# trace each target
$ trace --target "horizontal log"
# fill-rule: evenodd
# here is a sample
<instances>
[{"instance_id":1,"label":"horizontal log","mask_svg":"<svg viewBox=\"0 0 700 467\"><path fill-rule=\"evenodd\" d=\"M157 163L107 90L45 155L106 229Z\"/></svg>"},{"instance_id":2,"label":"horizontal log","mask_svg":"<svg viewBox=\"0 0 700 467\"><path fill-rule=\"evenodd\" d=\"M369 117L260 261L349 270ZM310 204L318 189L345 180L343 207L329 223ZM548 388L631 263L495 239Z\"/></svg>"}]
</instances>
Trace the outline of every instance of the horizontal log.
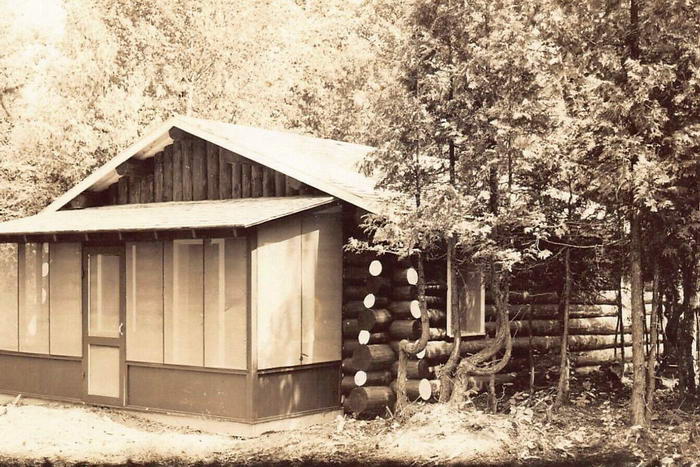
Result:
<instances>
[{"instance_id":1,"label":"horizontal log","mask_svg":"<svg viewBox=\"0 0 700 467\"><path fill-rule=\"evenodd\" d=\"M107 204L108 198L107 199L108 194L107 190L98 192L92 191L85 191L76 196L69 202L68 207L70 209L83 209L85 208L99 206Z\"/></svg>"},{"instance_id":2,"label":"horizontal log","mask_svg":"<svg viewBox=\"0 0 700 467\"><path fill-rule=\"evenodd\" d=\"M392 286L391 282L388 278L381 276L377 276L368 278L365 283L365 287L366 293L371 293L375 295L387 295L391 290Z\"/></svg>"},{"instance_id":3,"label":"horizontal log","mask_svg":"<svg viewBox=\"0 0 700 467\"><path fill-rule=\"evenodd\" d=\"M597 335L616 334L618 328L617 317L581 318L569 319L569 331L570 335ZM559 320L536 320L532 319L532 334L535 336L556 336L561 334ZM530 320L517 320L509 322L511 334L521 336L529 334L530 326ZM495 334L496 326L496 322L487 322L485 325L487 334L491 335Z\"/></svg>"},{"instance_id":4,"label":"horizontal log","mask_svg":"<svg viewBox=\"0 0 700 467\"><path fill-rule=\"evenodd\" d=\"M372 308L366 308L359 313L357 320L359 329L375 332L387 329L392 321L392 316L388 310L381 308L374 309Z\"/></svg>"},{"instance_id":5,"label":"horizontal log","mask_svg":"<svg viewBox=\"0 0 700 467\"><path fill-rule=\"evenodd\" d=\"M420 320L394 320L389 327L389 334L394 338L399 340L404 339L415 340L420 338L422 330L422 325ZM445 328L431 327L429 329L429 340L441 340L446 338L447 334Z\"/></svg>"},{"instance_id":6,"label":"horizontal log","mask_svg":"<svg viewBox=\"0 0 700 467\"><path fill-rule=\"evenodd\" d=\"M418 274L416 270L412 266L407 268L401 268L395 269L392 275L392 281L397 285L416 285L418 282Z\"/></svg>"},{"instance_id":7,"label":"horizontal log","mask_svg":"<svg viewBox=\"0 0 700 467\"><path fill-rule=\"evenodd\" d=\"M371 371L368 372L360 370L354 375L354 382L357 387L368 386L388 386L391 382L393 378L391 372L387 370Z\"/></svg>"},{"instance_id":8,"label":"horizontal log","mask_svg":"<svg viewBox=\"0 0 700 467\"><path fill-rule=\"evenodd\" d=\"M417 336L414 335L414 326L415 320L395 320L390 323L389 332L390 336L394 338L399 340L404 339L417 339Z\"/></svg>"},{"instance_id":9,"label":"horizontal log","mask_svg":"<svg viewBox=\"0 0 700 467\"><path fill-rule=\"evenodd\" d=\"M356 388L352 390L344 402L344 406L347 410L356 415L379 415L385 413L387 408L392 408L395 403L396 399L394 391L390 388L385 386L366 386Z\"/></svg>"},{"instance_id":10,"label":"horizontal log","mask_svg":"<svg viewBox=\"0 0 700 467\"><path fill-rule=\"evenodd\" d=\"M358 319L342 319L342 333L343 337L348 338L357 338L360 330L358 324Z\"/></svg>"},{"instance_id":11,"label":"horizontal log","mask_svg":"<svg viewBox=\"0 0 700 467\"><path fill-rule=\"evenodd\" d=\"M405 387L406 393L407 398L412 402L421 399L420 392L420 384L421 380L407 379ZM398 380L391 381L390 387L394 393L398 393Z\"/></svg>"},{"instance_id":12,"label":"horizontal log","mask_svg":"<svg viewBox=\"0 0 700 467\"><path fill-rule=\"evenodd\" d=\"M516 319L525 320L530 314L533 319L558 319L560 315L558 304L537 304L527 305L515 305L509 305L508 311L510 320ZM616 305L597 304L599 305L572 304L569 311L571 318L579 318L602 317L617 316L618 310ZM496 308L492 305L486 305L485 312L487 320L495 320L496 314Z\"/></svg>"},{"instance_id":13,"label":"horizontal log","mask_svg":"<svg viewBox=\"0 0 700 467\"><path fill-rule=\"evenodd\" d=\"M422 379L419 383L419 394L420 398L427 401L433 398L438 398L440 390L440 380L436 380ZM471 375L467 377L467 390L472 390L483 391L487 389L490 379L490 375L482 376ZM501 385L511 383L516 379L518 373L500 373L494 375L494 381L495 385Z\"/></svg>"},{"instance_id":14,"label":"horizontal log","mask_svg":"<svg viewBox=\"0 0 700 467\"><path fill-rule=\"evenodd\" d=\"M370 344L366 345L361 345L353 352L352 363L357 370L369 371L386 369L390 368L394 361L396 361L396 355L390 346L385 344Z\"/></svg>"},{"instance_id":15,"label":"horizontal log","mask_svg":"<svg viewBox=\"0 0 700 467\"><path fill-rule=\"evenodd\" d=\"M368 272L369 272L371 276L380 276L386 269L382 261L382 260L377 259L373 259L370 263L368 267Z\"/></svg>"},{"instance_id":16,"label":"horizontal log","mask_svg":"<svg viewBox=\"0 0 700 467\"><path fill-rule=\"evenodd\" d=\"M430 378L434 376L434 368L430 366L429 362L425 359L421 359L419 360L408 360L407 365L407 378L412 379ZM398 361L392 365L391 371L395 378L398 374Z\"/></svg>"},{"instance_id":17,"label":"horizontal log","mask_svg":"<svg viewBox=\"0 0 700 467\"><path fill-rule=\"evenodd\" d=\"M349 251L344 253L343 257L343 261L345 265L357 266L367 269L369 265L373 260L377 259L377 253L369 251L359 252L353 252ZM300 185L299 182L292 182L291 185L292 186L296 183ZM287 185L290 185L289 181Z\"/></svg>"},{"instance_id":18,"label":"horizontal log","mask_svg":"<svg viewBox=\"0 0 700 467\"><path fill-rule=\"evenodd\" d=\"M358 339L354 339L350 338L351 339L344 339L342 345L342 355L345 359L345 357L351 357L356 348L360 345Z\"/></svg>"},{"instance_id":19,"label":"horizontal log","mask_svg":"<svg viewBox=\"0 0 700 467\"><path fill-rule=\"evenodd\" d=\"M370 332L366 330L360 330L357 340L358 343L363 345L370 344L388 343L390 339L389 338L389 334L384 332Z\"/></svg>"},{"instance_id":20,"label":"horizontal log","mask_svg":"<svg viewBox=\"0 0 700 467\"><path fill-rule=\"evenodd\" d=\"M343 358L341 365L341 368L344 374L349 375L354 375L360 369L355 367L353 363L353 359L351 358Z\"/></svg>"},{"instance_id":21,"label":"horizontal log","mask_svg":"<svg viewBox=\"0 0 700 467\"><path fill-rule=\"evenodd\" d=\"M342 313L343 317L348 318L356 318L360 312L366 308L362 300L356 300L350 301L345 303L342 307Z\"/></svg>"},{"instance_id":22,"label":"horizontal log","mask_svg":"<svg viewBox=\"0 0 700 467\"><path fill-rule=\"evenodd\" d=\"M569 350L573 352L575 351L596 350L610 348L621 345L615 335L574 335L569 337ZM452 343L444 341L429 341L425 350L425 358L437 362L442 362L447 360L451 351ZM558 349L560 345L560 337L556 336L534 336L532 339L533 349L541 352ZM481 350L491 343L494 339L463 340L460 346L460 352L462 356L473 354ZM513 353L519 353L526 352L529 347L529 337L516 337L512 339L513 349Z\"/></svg>"},{"instance_id":23,"label":"horizontal log","mask_svg":"<svg viewBox=\"0 0 700 467\"><path fill-rule=\"evenodd\" d=\"M419 302L416 300L403 300L401 301L391 301L387 307L394 317L398 319L403 319L407 318L414 317L414 311L411 309L414 308L420 316Z\"/></svg>"},{"instance_id":24,"label":"horizontal log","mask_svg":"<svg viewBox=\"0 0 700 467\"><path fill-rule=\"evenodd\" d=\"M154 172L154 157L141 160L137 159L130 159L117 166L116 171L119 176L140 177L155 173Z\"/></svg>"},{"instance_id":25,"label":"horizontal log","mask_svg":"<svg viewBox=\"0 0 700 467\"><path fill-rule=\"evenodd\" d=\"M621 348L610 348L608 349L594 350L578 352L571 352L570 355L572 367L596 366L608 363L612 363L621 361ZM632 357L631 342L628 342L625 351L625 361L631 361Z\"/></svg>"},{"instance_id":26,"label":"horizontal log","mask_svg":"<svg viewBox=\"0 0 700 467\"><path fill-rule=\"evenodd\" d=\"M347 281L364 283L370 275L366 267L359 266L353 265L346 265L343 269L343 278Z\"/></svg>"},{"instance_id":27,"label":"horizontal log","mask_svg":"<svg viewBox=\"0 0 700 467\"><path fill-rule=\"evenodd\" d=\"M343 289L343 296L345 301L363 300L368 293L368 292L364 284L360 285L348 285L346 284Z\"/></svg>"},{"instance_id":28,"label":"horizontal log","mask_svg":"<svg viewBox=\"0 0 700 467\"><path fill-rule=\"evenodd\" d=\"M383 308L387 306L389 302L388 298L370 293L363 297L363 303L366 308Z\"/></svg>"},{"instance_id":29,"label":"horizontal log","mask_svg":"<svg viewBox=\"0 0 700 467\"><path fill-rule=\"evenodd\" d=\"M341 394L345 395L349 395L350 392L355 388L360 387L355 383L355 379L353 375L345 375L341 380Z\"/></svg>"}]
</instances>

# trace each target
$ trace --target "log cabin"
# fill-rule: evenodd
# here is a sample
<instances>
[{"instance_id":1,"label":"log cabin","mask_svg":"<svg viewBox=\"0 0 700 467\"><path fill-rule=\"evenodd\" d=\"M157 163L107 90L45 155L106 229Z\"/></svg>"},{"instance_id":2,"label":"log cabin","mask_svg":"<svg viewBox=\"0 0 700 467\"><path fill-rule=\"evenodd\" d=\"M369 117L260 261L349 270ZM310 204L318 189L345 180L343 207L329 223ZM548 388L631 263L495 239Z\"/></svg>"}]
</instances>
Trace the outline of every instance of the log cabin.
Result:
<instances>
[{"instance_id":1,"label":"log cabin","mask_svg":"<svg viewBox=\"0 0 700 467\"><path fill-rule=\"evenodd\" d=\"M0 224L0 392L141 411L154 416L175 416L219 422L216 429L244 436L331 419L344 410L359 415L382 415L393 404L398 340L418 338L420 311L416 299L417 274L408 262L342 251L347 237L364 235L358 227L362 214L381 210L381 198L372 179L360 173L358 166L372 147L179 116L164 123L105 164L37 215ZM444 262L428 265L427 302L431 338L425 350L409 363L409 398L434 401L440 389L435 375L451 351L451 301L460 302L463 355L480 351L494 333L493 312L479 271L467 267L454 294L446 292L450 267ZM623 316L619 296L607 292L593 302L576 302L572 309L571 354L578 367L589 368L629 357L628 315ZM519 292L511 293L511 332L515 338L513 362L496 378L497 384L511 384L517 371L526 370L533 354L558 348L558 295L550 291L524 303Z\"/></svg>"},{"instance_id":2,"label":"log cabin","mask_svg":"<svg viewBox=\"0 0 700 467\"><path fill-rule=\"evenodd\" d=\"M0 392L159 413L204 415L229 422L234 433L252 434L293 424L308 424L340 414L344 220L352 210L373 211L378 200L373 181L358 172L357 165L372 147L178 116L148 133L36 215L0 223Z\"/></svg>"}]
</instances>

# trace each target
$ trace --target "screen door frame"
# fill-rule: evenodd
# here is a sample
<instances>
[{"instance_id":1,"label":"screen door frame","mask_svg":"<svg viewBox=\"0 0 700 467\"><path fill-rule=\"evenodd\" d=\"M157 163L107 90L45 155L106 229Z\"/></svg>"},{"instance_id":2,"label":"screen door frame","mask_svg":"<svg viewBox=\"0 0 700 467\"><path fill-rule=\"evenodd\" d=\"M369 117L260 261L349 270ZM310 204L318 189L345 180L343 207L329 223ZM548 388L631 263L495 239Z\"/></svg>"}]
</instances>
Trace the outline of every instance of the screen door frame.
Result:
<instances>
[{"instance_id":1,"label":"screen door frame","mask_svg":"<svg viewBox=\"0 0 700 467\"><path fill-rule=\"evenodd\" d=\"M92 404L124 407L126 402L126 354L125 350L126 342L126 258L124 246L84 246L83 251L83 318L82 322L83 328L83 393L85 401ZM119 322L118 335L114 337L102 337L92 336L90 332L90 297L92 285L90 279L90 257L96 255L115 256L119 258ZM90 394L90 352L91 346L115 348L119 351L118 377L119 381L119 397L113 397Z\"/></svg>"}]
</instances>

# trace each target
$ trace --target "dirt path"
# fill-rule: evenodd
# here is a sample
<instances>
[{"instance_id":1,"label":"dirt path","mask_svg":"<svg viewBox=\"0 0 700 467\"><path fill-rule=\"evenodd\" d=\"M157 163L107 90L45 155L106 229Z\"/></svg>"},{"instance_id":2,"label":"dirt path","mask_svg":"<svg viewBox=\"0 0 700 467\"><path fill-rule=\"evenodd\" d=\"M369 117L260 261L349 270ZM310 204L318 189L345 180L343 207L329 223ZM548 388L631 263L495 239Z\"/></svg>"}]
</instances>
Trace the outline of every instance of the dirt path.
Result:
<instances>
[{"instance_id":1,"label":"dirt path","mask_svg":"<svg viewBox=\"0 0 700 467\"><path fill-rule=\"evenodd\" d=\"M501 404L507 414L484 414L476 405L457 410L436 404L411 406L412 413L400 423L392 418L364 421L341 416L333 422L300 430L267 434L254 439L242 439L169 426L149 421L130 412L45 402L21 401L18 406L0 406L0 463L41 464L45 459L56 464L188 464L305 465L312 463L352 465L536 465L639 465L641 459L649 465L689 465L700 460L700 415L659 403L659 415L650 434L628 427L627 397L586 389L574 396L573 404L553 415L549 409L552 391L543 391L531 401L515 394Z\"/></svg>"}]
</instances>

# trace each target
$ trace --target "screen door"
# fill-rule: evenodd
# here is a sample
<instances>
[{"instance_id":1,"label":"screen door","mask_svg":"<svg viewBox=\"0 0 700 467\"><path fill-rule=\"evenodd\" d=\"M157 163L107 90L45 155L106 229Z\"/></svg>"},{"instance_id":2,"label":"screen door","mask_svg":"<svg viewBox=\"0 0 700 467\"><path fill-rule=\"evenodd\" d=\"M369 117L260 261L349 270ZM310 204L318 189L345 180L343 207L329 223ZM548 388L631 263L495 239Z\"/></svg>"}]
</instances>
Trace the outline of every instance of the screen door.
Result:
<instances>
[{"instance_id":1,"label":"screen door","mask_svg":"<svg viewBox=\"0 0 700 467\"><path fill-rule=\"evenodd\" d=\"M125 398L125 258L123 247L87 247L84 251L83 263L84 297L84 311L83 328L85 337L83 359L86 400L93 403L123 406Z\"/></svg>"}]
</instances>

